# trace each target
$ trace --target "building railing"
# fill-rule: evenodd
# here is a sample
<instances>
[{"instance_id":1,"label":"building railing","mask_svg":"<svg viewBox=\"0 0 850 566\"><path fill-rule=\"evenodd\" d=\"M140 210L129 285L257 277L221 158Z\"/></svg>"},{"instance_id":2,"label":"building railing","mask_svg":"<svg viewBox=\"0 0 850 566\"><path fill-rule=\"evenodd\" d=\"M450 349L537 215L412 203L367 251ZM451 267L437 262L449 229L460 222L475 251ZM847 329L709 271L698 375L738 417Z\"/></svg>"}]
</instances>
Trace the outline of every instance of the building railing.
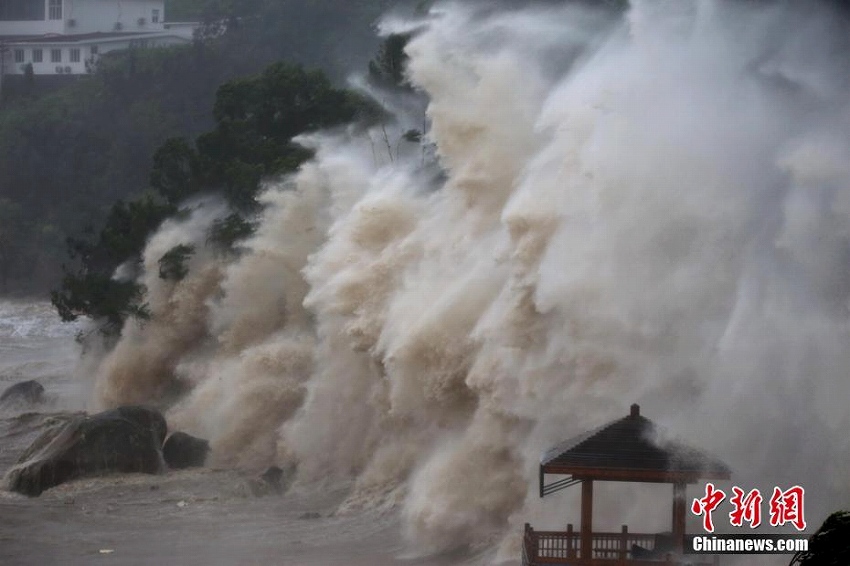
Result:
<instances>
[{"instance_id":1,"label":"building railing","mask_svg":"<svg viewBox=\"0 0 850 566\"><path fill-rule=\"evenodd\" d=\"M719 565L718 557L696 556L690 557L685 561L671 553L669 536L638 533L630 533L624 524L620 533L609 533L601 532L592 534L592 558L581 557L581 534L569 524L566 531L536 531L526 522L523 539L522 560L523 566L678 566L685 564L692 566L715 566Z\"/></svg>"}]
</instances>

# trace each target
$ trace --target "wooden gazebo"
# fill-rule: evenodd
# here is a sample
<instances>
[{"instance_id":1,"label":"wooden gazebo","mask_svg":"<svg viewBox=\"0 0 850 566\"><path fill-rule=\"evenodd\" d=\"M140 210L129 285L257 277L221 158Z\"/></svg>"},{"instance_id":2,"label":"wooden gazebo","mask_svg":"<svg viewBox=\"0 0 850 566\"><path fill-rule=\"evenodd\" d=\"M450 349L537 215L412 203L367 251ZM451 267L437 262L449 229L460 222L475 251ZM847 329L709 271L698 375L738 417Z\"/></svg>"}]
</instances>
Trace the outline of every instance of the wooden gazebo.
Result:
<instances>
[{"instance_id":1,"label":"wooden gazebo","mask_svg":"<svg viewBox=\"0 0 850 566\"><path fill-rule=\"evenodd\" d=\"M686 516L685 485L702 480L725 480L730 478L730 470L724 463L693 448L677 443L665 443L662 447L656 443L658 428L652 421L640 415L640 407L634 403L628 416L554 447L542 457L539 469L539 490L542 497L576 484L581 484L581 524L578 533L569 524L566 531L536 531L526 523L523 544L523 566L559 565L564 566L652 566L682 564L681 558ZM673 484L672 533L652 534L631 533L625 525L619 533L594 533L592 526L594 481L612 481L668 483ZM685 563L695 566L717 564L717 557L692 555ZM560 477L547 484L546 478L551 475Z\"/></svg>"}]
</instances>

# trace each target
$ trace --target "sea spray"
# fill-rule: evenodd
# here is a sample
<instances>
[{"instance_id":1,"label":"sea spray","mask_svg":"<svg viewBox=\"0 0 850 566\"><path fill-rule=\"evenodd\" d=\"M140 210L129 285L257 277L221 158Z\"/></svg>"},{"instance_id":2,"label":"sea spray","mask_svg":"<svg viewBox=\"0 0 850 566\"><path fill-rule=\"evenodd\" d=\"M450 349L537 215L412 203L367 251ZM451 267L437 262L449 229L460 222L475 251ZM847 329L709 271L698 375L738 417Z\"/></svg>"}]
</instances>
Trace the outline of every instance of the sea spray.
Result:
<instances>
[{"instance_id":1,"label":"sea spray","mask_svg":"<svg viewBox=\"0 0 850 566\"><path fill-rule=\"evenodd\" d=\"M187 219L167 220L147 245L142 260L143 273L140 280L147 290L145 301L151 315L150 320L142 322L132 320L124 326L120 341L104 358L96 374L96 392L101 404L108 407L124 404L138 404L165 397L175 390L176 376L175 370L182 357L190 353L207 335L207 299L217 292L221 278L222 264L211 250L204 246L206 234L213 221L222 214L223 206L215 201L202 201L192 208ZM193 246L200 252L192 256L187 276L177 282L160 277L160 260L166 252L180 244Z\"/></svg>"},{"instance_id":2,"label":"sea spray","mask_svg":"<svg viewBox=\"0 0 850 566\"><path fill-rule=\"evenodd\" d=\"M806 485L809 521L816 522L848 497L848 303L850 292L850 112L846 23L824 4L641 0L620 16L577 4L508 10L442 4L408 44L410 80L428 97L428 138L444 175L438 191L419 150L396 151L403 127L310 136L317 157L290 179L268 186L258 230L234 261L203 252L193 259L188 278L175 284L154 277L155 262L145 260L153 320L126 328L119 344L99 368L99 391L104 404L157 399L165 379L181 378L193 389L168 415L187 430L211 439L217 462L259 469L272 463L298 465L300 481L354 481L341 513L388 500L401 506L406 530L418 548L433 551L506 539L506 557L517 553L510 538L528 518L555 529L579 518L568 494L551 504L536 497L536 468L541 451L555 442L626 414L632 401L642 403L643 413L724 459L744 488ZM668 520L668 505L626 486L614 497L601 492L595 518L609 531L631 518L656 531ZM167 236L177 224L167 224L151 242L146 257L155 261L171 244L204 242L191 220L182 224L185 238ZM403 116L399 124L420 124L421 116Z\"/></svg>"},{"instance_id":3,"label":"sea spray","mask_svg":"<svg viewBox=\"0 0 850 566\"><path fill-rule=\"evenodd\" d=\"M261 469L276 459L278 427L302 404L305 383L313 372L315 343L312 318L302 305L307 287L300 274L310 252L319 246L327 229L319 218L322 206L327 199L319 169L308 165L298 175L300 186L289 189L284 187L266 192L261 201L265 208L255 235L244 243L245 252L226 269L216 297L210 297L208 304L212 349L200 359L189 359L185 371L193 376L195 388L186 400L172 411L174 421L188 428L202 431L211 442L213 461L219 464Z\"/></svg>"}]
</instances>

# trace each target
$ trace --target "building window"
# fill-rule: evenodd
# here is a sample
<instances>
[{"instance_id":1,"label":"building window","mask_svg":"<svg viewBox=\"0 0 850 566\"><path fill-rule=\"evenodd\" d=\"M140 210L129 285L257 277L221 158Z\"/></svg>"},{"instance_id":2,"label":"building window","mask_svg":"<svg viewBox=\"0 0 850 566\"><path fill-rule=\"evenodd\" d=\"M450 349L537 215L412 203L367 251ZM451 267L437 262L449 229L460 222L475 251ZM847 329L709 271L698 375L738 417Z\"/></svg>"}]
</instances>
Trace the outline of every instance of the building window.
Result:
<instances>
[{"instance_id":1,"label":"building window","mask_svg":"<svg viewBox=\"0 0 850 566\"><path fill-rule=\"evenodd\" d=\"M46 2L43 0L36 1L16 0L3 0L0 4L0 21L45 21L45 12Z\"/></svg>"},{"instance_id":2,"label":"building window","mask_svg":"<svg viewBox=\"0 0 850 566\"><path fill-rule=\"evenodd\" d=\"M70 49L70 62L75 63L81 62L80 61L80 49L78 48L74 48Z\"/></svg>"},{"instance_id":3,"label":"building window","mask_svg":"<svg viewBox=\"0 0 850 566\"><path fill-rule=\"evenodd\" d=\"M160 19L160 10L158 9L152 9L151 22L154 23L159 23Z\"/></svg>"},{"instance_id":4,"label":"building window","mask_svg":"<svg viewBox=\"0 0 850 566\"><path fill-rule=\"evenodd\" d=\"M24 50L22 49L15 49L14 52L14 57L15 63L23 63L24 61Z\"/></svg>"},{"instance_id":5,"label":"building window","mask_svg":"<svg viewBox=\"0 0 850 566\"><path fill-rule=\"evenodd\" d=\"M50 20L61 20L63 16L62 15L62 0L49 0L48 11Z\"/></svg>"},{"instance_id":6,"label":"building window","mask_svg":"<svg viewBox=\"0 0 850 566\"><path fill-rule=\"evenodd\" d=\"M95 56L98 54L99 50L98 45L94 45L90 46L90 52L91 56Z\"/></svg>"},{"instance_id":7,"label":"building window","mask_svg":"<svg viewBox=\"0 0 850 566\"><path fill-rule=\"evenodd\" d=\"M43 62L43 53L42 49L33 49L32 56L32 61L35 63L39 63Z\"/></svg>"},{"instance_id":8,"label":"building window","mask_svg":"<svg viewBox=\"0 0 850 566\"><path fill-rule=\"evenodd\" d=\"M61 49L51 49L51 62L53 63L57 63L62 61L62 53Z\"/></svg>"}]
</instances>

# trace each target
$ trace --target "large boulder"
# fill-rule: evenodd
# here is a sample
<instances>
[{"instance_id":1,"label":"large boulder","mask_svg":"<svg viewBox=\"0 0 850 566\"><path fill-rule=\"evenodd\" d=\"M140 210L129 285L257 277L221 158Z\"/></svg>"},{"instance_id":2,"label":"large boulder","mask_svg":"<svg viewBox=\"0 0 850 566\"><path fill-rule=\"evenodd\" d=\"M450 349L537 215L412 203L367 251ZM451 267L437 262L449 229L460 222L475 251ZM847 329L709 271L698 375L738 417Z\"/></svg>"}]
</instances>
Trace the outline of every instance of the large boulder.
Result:
<instances>
[{"instance_id":1,"label":"large boulder","mask_svg":"<svg viewBox=\"0 0 850 566\"><path fill-rule=\"evenodd\" d=\"M167 423L161 412L151 407L130 405L120 407L94 415L92 418L99 418L103 419L116 418L122 418L131 421L150 433L153 437L158 447L161 447L167 435Z\"/></svg>"},{"instance_id":2,"label":"large boulder","mask_svg":"<svg viewBox=\"0 0 850 566\"><path fill-rule=\"evenodd\" d=\"M0 396L0 404L4 405L19 404L34 404L43 401L44 393L44 387L37 381L31 380L16 383L8 387Z\"/></svg>"},{"instance_id":3,"label":"large boulder","mask_svg":"<svg viewBox=\"0 0 850 566\"><path fill-rule=\"evenodd\" d=\"M809 539L808 550L795 554L791 561L790 566L844 566L850 563L850 511L838 511L831 514Z\"/></svg>"},{"instance_id":4,"label":"large boulder","mask_svg":"<svg viewBox=\"0 0 850 566\"><path fill-rule=\"evenodd\" d=\"M162 468L161 445L166 433L166 421L158 410L146 407L128 406L89 416L81 415L70 417L42 433L23 454L7 475L8 489L31 496L38 496L46 489L77 478L117 473L158 473Z\"/></svg>"},{"instance_id":5,"label":"large boulder","mask_svg":"<svg viewBox=\"0 0 850 566\"><path fill-rule=\"evenodd\" d=\"M195 437L183 432L173 432L166 440L163 446L163 456L166 463L170 468L176 469L203 466L210 448L207 440Z\"/></svg>"}]
</instances>

